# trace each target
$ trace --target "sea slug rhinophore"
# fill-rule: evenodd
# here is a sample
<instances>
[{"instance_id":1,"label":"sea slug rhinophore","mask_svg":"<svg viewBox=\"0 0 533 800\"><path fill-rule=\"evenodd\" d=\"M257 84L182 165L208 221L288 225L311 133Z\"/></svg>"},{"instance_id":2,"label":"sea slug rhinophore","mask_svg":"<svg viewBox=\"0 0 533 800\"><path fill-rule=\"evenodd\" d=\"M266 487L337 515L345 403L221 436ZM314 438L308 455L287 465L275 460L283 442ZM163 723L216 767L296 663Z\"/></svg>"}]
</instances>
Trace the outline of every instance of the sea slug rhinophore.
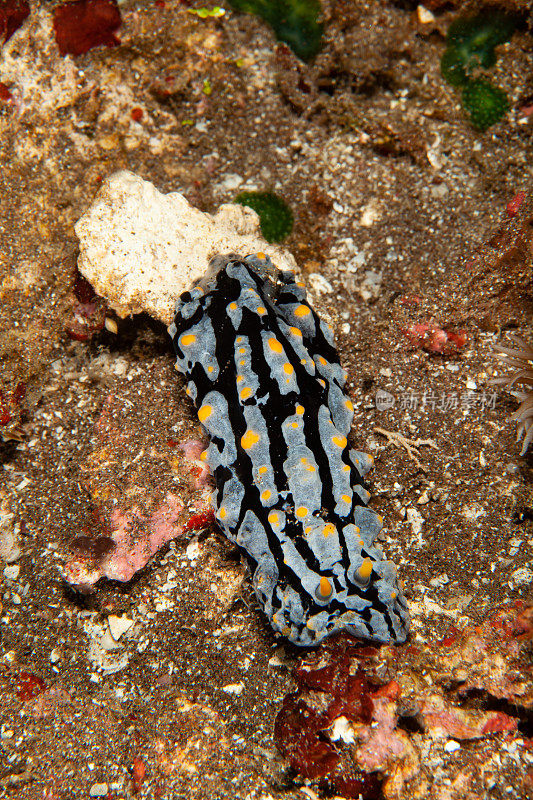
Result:
<instances>
[{"instance_id":1,"label":"sea slug rhinophore","mask_svg":"<svg viewBox=\"0 0 533 800\"><path fill-rule=\"evenodd\" d=\"M181 295L173 324L168 328L177 354L177 367L188 379L187 392L197 407L198 417L211 439L204 456L217 484L213 496L217 521L227 537L241 547L249 559L256 596L275 630L298 646L313 646L334 632L344 630L354 635L382 642L406 640L409 623L407 606L397 584L395 566L384 559L374 540L383 526L379 515L367 507L369 495L361 480L372 464L372 458L351 448L347 439L353 417L353 405L343 390L346 376L338 360L331 330L307 303L305 289L292 272L278 270L266 255L259 253L242 258L234 254L214 256L204 277L192 290Z\"/></svg>"}]
</instances>

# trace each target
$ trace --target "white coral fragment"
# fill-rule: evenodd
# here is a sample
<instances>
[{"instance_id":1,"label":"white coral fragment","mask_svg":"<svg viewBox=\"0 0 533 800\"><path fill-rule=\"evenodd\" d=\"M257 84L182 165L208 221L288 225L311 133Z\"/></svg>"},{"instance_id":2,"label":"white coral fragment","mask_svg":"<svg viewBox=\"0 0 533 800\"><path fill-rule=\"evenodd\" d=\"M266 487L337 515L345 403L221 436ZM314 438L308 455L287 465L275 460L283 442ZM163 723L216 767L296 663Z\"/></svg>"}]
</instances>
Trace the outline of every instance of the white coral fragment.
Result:
<instances>
[{"instance_id":1,"label":"white coral fragment","mask_svg":"<svg viewBox=\"0 0 533 800\"><path fill-rule=\"evenodd\" d=\"M195 208L178 192L163 194L151 183L127 171L118 171L107 178L90 207L74 227L80 243L79 269L95 290L122 317L141 312L145 312L167 324L171 323L177 298L204 274L209 260L216 253L236 252L242 255L262 251L270 256L278 268L293 270L296 266L293 256L286 250L267 244L260 232L258 215L251 209L235 204L223 204L213 216Z\"/></svg>"}]
</instances>

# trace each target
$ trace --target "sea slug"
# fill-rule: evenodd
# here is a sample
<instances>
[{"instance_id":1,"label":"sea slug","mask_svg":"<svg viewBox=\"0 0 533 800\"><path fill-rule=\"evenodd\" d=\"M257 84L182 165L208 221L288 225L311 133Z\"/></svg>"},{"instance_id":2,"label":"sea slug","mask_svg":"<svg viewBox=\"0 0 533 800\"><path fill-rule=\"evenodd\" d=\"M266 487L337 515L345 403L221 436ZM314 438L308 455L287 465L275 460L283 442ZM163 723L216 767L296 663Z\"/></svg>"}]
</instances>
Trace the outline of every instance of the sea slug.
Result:
<instances>
[{"instance_id":1,"label":"sea slug","mask_svg":"<svg viewBox=\"0 0 533 800\"><path fill-rule=\"evenodd\" d=\"M266 255L259 253L243 258L234 254L214 256L204 277L191 291L181 294L173 324L168 328L177 354L176 368L188 378L187 392L197 407L198 417L211 439L203 457L213 473L216 487L213 497L217 521L227 537L248 555L256 596L275 630L298 646L313 646L335 631L345 630L354 635L382 642L406 640L409 623L407 606L397 584L395 567L373 543L382 527L381 517L367 506L369 495L361 480L372 464L372 458L351 448L347 439L353 417L353 405L343 389L346 378L333 343L332 329L322 321L306 301L305 286L295 281L293 272L278 270Z\"/></svg>"}]
</instances>

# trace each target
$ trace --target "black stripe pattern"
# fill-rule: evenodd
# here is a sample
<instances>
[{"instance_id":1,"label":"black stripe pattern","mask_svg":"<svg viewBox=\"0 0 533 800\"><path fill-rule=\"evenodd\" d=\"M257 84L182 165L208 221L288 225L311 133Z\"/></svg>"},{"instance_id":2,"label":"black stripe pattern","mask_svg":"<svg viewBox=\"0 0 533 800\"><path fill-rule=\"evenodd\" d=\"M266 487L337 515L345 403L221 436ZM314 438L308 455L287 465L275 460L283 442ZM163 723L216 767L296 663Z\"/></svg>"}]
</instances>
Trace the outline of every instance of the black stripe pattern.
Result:
<instances>
[{"instance_id":1,"label":"black stripe pattern","mask_svg":"<svg viewBox=\"0 0 533 800\"><path fill-rule=\"evenodd\" d=\"M279 271L265 254L259 253L242 258L234 254L213 257L204 278L189 292L182 294L176 308L175 323L168 328L177 354L177 367L188 379L187 392L197 407L199 419L211 439L203 457L216 479L213 497L217 521L227 537L241 547L249 559L255 592L274 629L298 646L313 646L335 631L345 630L357 636L382 642L406 640L409 624L407 606L397 584L395 567L374 543L383 519L367 506L369 495L361 480L372 464L372 457L352 449L347 440L353 417L353 405L343 389L346 376L340 365L331 330L309 306L303 284L295 282L293 273Z\"/></svg>"}]
</instances>

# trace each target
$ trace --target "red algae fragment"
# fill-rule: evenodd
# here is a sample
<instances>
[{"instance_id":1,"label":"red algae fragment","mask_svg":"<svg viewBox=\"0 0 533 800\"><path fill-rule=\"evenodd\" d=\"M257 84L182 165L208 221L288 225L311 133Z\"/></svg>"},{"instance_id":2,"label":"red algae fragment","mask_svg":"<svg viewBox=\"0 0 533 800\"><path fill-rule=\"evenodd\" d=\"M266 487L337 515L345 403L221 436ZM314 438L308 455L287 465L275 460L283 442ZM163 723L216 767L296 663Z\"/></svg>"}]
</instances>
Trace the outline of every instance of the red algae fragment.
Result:
<instances>
[{"instance_id":1,"label":"red algae fragment","mask_svg":"<svg viewBox=\"0 0 533 800\"><path fill-rule=\"evenodd\" d=\"M524 191L520 191L510 200L506 207L506 210L509 217L514 217L518 212L521 206L525 199L526 195Z\"/></svg>"},{"instance_id":2,"label":"red algae fragment","mask_svg":"<svg viewBox=\"0 0 533 800\"><path fill-rule=\"evenodd\" d=\"M21 671L17 676L17 683L15 689L15 693L18 698L23 701L27 701L35 697L45 690L45 684L42 679L35 675L26 671Z\"/></svg>"},{"instance_id":3,"label":"red algae fragment","mask_svg":"<svg viewBox=\"0 0 533 800\"><path fill-rule=\"evenodd\" d=\"M5 440L20 438L18 428L20 420L21 404L25 397L26 393L26 386L23 382L19 382L15 387L11 394L0 391L0 429L0 436Z\"/></svg>"},{"instance_id":4,"label":"red algae fragment","mask_svg":"<svg viewBox=\"0 0 533 800\"><path fill-rule=\"evenodd\" d=\"M3 43L7 42L10 38L21 26L30 13L30 7L27 0L3 0L0 4L0 37Z\"/></svg>"},{"instance_id":5,"label":"red algae fragment","mask_svg":"<svg viewBox=\"0 0 533 800\"><path fill-rule=\"evenodd\" d=\"M277 745L280 750L289 760L293 768L304 777L313 779L324 776L331 772L339 763L339 757L332 745L327 742L320 740L320 733L329 727L330 722L328 714L319 714L315 712L302 700L298 700L296 694L291 694L285 698L282 709L278 714L275 721L274 734Z\"/></svg>"},{"instance_id":6,"label":"red algae fragment","mask_svg":"<svg viewBox=\"0 0 533 800\"><path fill-rule=\"evenodd\" d=\"M328 739L325 734L338 718L345 718L357 724L367 725L371 722L373 710L373 693L376 687L368 681L360 667L354 670L350 652L342 649L338 654L330 653L304 660L296 669L294 674L299 690L287 696L275 721L274 734L278 748L289 760L293 768L306 778L320 781L321 786L330 788L346 797L356 798L360 796L366 800L381 797L381 779L377 774L362 771L354 764L347 763L341 756L334 742ZM360 653L374 652L372 648L361 648Z\"/></svg>"},{"instance_id":7,"label":"red algae fragment","mask_svg":"<svg viewBox=\"0 0 533 800\"><path fill-rule=\"evenodd\" d=\"M4 83L0 82L0 100L2 100L6 102L12 101L13 97L12 93L11 92L8 87Z\"/></svg>"},{"instance_id":8,"label":"red algae fragment","mask_svg":"<svg viewBox=\"0 0 533 800\"><path fill-rule=\"evenodd\" d=\"M89 282L76 270L73 288L74 299L71 316L65 326L65 331L70 338L82 342L90 340L92 336L101 331L105 327L106 311L102 298L98 297Z\"/></svg>"},{"instance_id":9,"label":"red algae fragment","mask_svg":"<svg viewBox=\"0 0 533 800\"><path fill-rule=\"evenodd\" d=\"M0 426L6 426L11 419L11 415L8 408L7 403L2 392L0 390Z\"/></svg>"},{"instance_id":10,"label":"red algae fragment","mask_svg":"<svg viewBox=\"0 0 533 800\"><path fill-rule=\"evenodd\" d=\"M140 757L136 756L133 760L132 774L133 780L133 792L137 794L140 790L145 777L146 771L146 767L143 761Z\"/></svg>"},{"instance_id":11,"label":"red algae fragment","mask_svg":"<svg viewBox=\"0 0 533 800\"><path fill-rule=\"evenodd\" d=\"M18 382L12 394L12 401L15 405L19 405L26 396L26 385L22 382Z\"/></svg>"},{"instance_id":12,"label":"red algae fragment","mask_svg":"<svg viewBox=\"0 0 533 800\"><path fill-rule=\"evenodd\" d=\"M453 332L442 329L438 325L431 323L418 323L403 331L414 347L423 349L430 353L437 353L445 355L455 352L463 347L467 341L467 334L463 331Z\"/></svg>"},{"instance_id":13,"label":"red algae fragment","mask_svg":"<svg viewBox=\"0 0 533 800\"><path fill-rule=\"evenodd\" d=\"M520 722L528 724L533 703L533 673L526 660L533 636L533 607L518 601L491 614L481 626L468 626L463 630L452 627L444 639L414 646L363 646L343 635L323 643L313 655L300 659L294 672L297 691L286 696L275 723L276 747L302 777L317 783L319 788L331 790L346 797L379 798L383 800L412 800L429 796L430 782L422 766L429 757L436 762L467 745L477 753L475 763L465 775L463 763L451 761L447 775L461 786L461 794L449 795L474 800L487 767L501 750L502 736L509 752L524 745ZM491 708L498 701L507 702L505 711Z\"/></svg>"},{"instance_id":14,"label":"red algae fragment","mask_svg":"<svg viewBox=\"0 0 533 800\"><path fill-rule=\"evenodd\" d=\"M77 300L81 303L86 304L94 302L98 299L98 296L89 282L76 270L74 277L74 283L73 290Z\"/></svg>"},{"instance_id":15,"label":"red algae fragment","mask_svg":"<svg viewBox=\"0 0 533 800\"><path fill-rule=\"evenodd\" d=\"M121 43L115 32L121 24L121 16L116 0L76 0L59 5L54 11L53 20L56 41L59 51L62 56L69 54L75 56L81 55L93 48L100 46L115 46Z\"/></svg>"},{"instance_id":16,"label":"red algae fragment","mask_svg":"<svg viewBox=\"0 0 533 800\"><path fill-rule=\"evenodd\" d=\"M205 529L214 524L215 520L214 511L210 509L192 515L182 528L184 533L192 531Z\"/></svg>"}]
</instances>

